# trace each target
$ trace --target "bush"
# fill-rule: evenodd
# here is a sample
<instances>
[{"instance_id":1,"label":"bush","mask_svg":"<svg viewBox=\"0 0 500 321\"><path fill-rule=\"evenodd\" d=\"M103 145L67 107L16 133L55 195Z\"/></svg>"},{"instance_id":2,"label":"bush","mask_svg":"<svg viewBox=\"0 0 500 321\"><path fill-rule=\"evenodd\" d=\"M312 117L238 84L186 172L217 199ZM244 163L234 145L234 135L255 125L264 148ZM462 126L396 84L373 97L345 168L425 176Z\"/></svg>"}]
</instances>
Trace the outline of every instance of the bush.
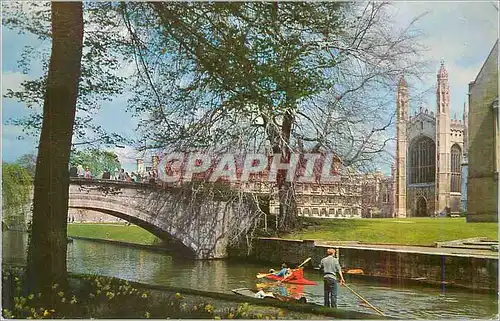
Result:
<instances>
[{"instance_id":1,"label":"bush","mask_svg":"<svg viewBox=\"0 0 500 321\"><path fill-rule=\"evenodd\" d=\"M82 279L71 279L71 290L64 291L57 284L53 285L52 289L57 300L50 307L44 302L41 293L31 293L25 296L21 295L22 289L24 270L19 268L9 268L2 271L3 282L2 295L3 310L2 314L4 318L29 319L62 318L113 318L117 319L130 318L155 318L222 319L276 319L283 315L282 311L274 315L266 315L252 312L250 306L246 303L240 305L236 308L217 311L213 305L203 302L187 304L183 295L179 293L172 294L160 299L152 297L148 291L143 291L133 287L128 281L108 277L96 276L87 276Z\"/></svg>"}]
</instances>

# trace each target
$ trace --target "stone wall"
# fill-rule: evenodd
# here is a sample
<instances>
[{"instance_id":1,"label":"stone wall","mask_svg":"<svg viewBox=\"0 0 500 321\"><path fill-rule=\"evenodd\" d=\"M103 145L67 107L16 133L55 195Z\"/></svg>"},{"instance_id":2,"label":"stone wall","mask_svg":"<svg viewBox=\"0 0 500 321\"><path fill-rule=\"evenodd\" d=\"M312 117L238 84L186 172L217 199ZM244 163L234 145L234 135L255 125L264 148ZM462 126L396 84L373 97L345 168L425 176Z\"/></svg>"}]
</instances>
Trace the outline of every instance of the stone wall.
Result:
<instances>
[{"instance_id":1,"label":"stone wall","mask_svg":"<svg viewBox=\"0 0 500 321\"><path fill-rule=\"evenodd\" d=\"M498 108L494 109L494 102L496 98L498 107L498 40L476 78L469 86L469 123L468 178L468 191L467 222L484 221L498 221L498 160L499 138L495 122L498 117Z\"/></svg>"},{"instance_id":2,"label":"stone wall","mask_svg":"<svg viewBox=\"0 0 500 321\"><path fill-rule=\"evenodd\" d=\"M331 246L337 249L344 272L349 269L362 269L365 276L378 278L397 279L401 281L419 280L421 282L433 284L445 284L480 290L494 291L498 289L498 259L461 256L457 255L443 255L406 252L391 250L377 250L356 248L345 244L341 245ZM329 246L316 245L314 241L286 240L274 238L255 238L250 253L244 248L230 250L230 257L238 257L247 256L253 260L271 263L275 265L285 262L292 266L299 264L308 257L312 258L308 266L318 266L320 261L326 254L326 250Z\"/></svg>"}]
</instances>

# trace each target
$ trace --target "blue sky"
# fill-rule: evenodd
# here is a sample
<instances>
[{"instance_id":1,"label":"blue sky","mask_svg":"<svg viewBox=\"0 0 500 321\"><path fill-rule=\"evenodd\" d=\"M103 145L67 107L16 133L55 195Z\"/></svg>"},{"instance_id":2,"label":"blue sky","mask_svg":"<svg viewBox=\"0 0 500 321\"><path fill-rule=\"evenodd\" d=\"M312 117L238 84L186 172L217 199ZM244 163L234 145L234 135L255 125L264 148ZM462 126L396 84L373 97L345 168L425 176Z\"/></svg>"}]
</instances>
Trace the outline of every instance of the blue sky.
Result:
<instances>
[{"instance_id":1,"label":"blue sky","mask_svg":"<svg viewBox=\"0 0 500 321\"><path fill-rule=\"evenodd\" d=\"M481 2L477 1L471 2L405 2L401 1L392 3L392 12L401 26L407 25L411 19L425 12L429 12L416 24L426 35L423 39L424 45L429 48L424 57L431 60L436 73L442 58L449 73L450 81L451 113L461 119L463 107L466 98L468 83L474 79L498 37L498 10L492 5L493 1ZM2 93L5 93L7 88L16 89L23 80L33 78L40 74L40 66L34 65L31 72L25 76L16 65L25 44L36 47L49 45L29 35L19 35L3 27L2 32ZM30 111L23 105L13 100L2 98L2 161L13 161L23 154L35 151L35 140L29 137L19 140L17 136L24 136L20 128L5 123L10 119L27 115ZM101 110L95 117L95 121L111 132L116 132L133 137L137 120L123 110L127 96L122 96L111 102L103 102ZM136 152L129 146L115 149L122 163L127 170L133 170L135 165ZM419 88L434 88L436 80L435 73L427 76ZM432 92L425 96L425 108L435 111L435 96ZM415 104L411 104L411 114L421 106ZM384 166L382 170L388 174L389 166ZM391 144L390 149L396 147Z\"/></svg>"}]
</instances>

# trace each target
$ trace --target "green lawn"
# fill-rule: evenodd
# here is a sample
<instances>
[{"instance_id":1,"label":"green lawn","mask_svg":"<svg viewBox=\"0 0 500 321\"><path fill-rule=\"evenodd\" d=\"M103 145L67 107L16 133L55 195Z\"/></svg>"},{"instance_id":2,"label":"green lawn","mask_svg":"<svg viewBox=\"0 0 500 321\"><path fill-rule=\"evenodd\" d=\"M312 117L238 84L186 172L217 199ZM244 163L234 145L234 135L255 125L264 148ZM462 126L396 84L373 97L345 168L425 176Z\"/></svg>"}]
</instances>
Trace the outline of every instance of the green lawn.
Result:
<instances>
[{"instance_id":1,"label":"green lawn","mask_svg":"<svg viewBox=\"0 0 500 321\"><path fill-rule=\"evenodd\" d=\"M466 223L465 218L410 218L405 219L306 219L320 225L314 225L309 229L284 236L289 239L310 239L330 241L353 241L410 245L432 245L437 241L446 241L483 236L498 241L498 223ZM68 224L68 235L121 241L133 243L150 245L159 242L158 238L140 227L132 225L100 224L93 223L81 224Z\"/></svg>"},{"instance_id":2,"label":"green lawn","mask_svg":"<svg viewBox=\"0 0 500 321\"><path fill-rule=\"evenodd\" d=\"M68 224L68 236L76 236L101 239L113 240L133 243L151 245L160 241L157 237L140 227L132 225L128 226L124 225L87 223L75 223L71 224Z\"/></svg>"},{"instance_id":3,"label":"green lawn","mask_svg":"<svg viewBox=\"0 0 500 321\"><path fill-rule=\"evenodd\" d=\"M319 223L305 230L284 236L289 239L309 239L331 241L353 241L394 244L413 245L432 245L437 241L447 241L475 237L488 237L489 239L498 240L498 223L466 223L465 218L414 218L394 219L308 219L307 221Z\"/></svg>"}]
</instances>

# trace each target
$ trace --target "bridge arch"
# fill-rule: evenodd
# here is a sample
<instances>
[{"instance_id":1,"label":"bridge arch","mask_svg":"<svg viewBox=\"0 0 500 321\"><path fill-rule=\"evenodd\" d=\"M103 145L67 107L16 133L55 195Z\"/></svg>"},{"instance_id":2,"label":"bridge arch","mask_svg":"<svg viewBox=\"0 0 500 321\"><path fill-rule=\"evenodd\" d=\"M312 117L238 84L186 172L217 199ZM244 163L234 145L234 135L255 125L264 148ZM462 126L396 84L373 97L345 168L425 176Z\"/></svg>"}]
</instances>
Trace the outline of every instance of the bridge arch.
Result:
<instances>
[{"instance_id":1,"label":"bridge arch","mask_svg":"<svg viewBox=\"0 0 500 321\"><path fill-rule=\"evenodd\" d=\"M112 204L111 202L95 201L89 206L87 201L75 199L71 201L70 208L87 210L91 210L116 217L124 220L142 228L164 241L166 241L178 251L189 255L190 256L195 256L196 251L198 250L198 246L193 242L186 242L187 244L178 240L175 235L170 234L173 232L164 230L153 223L147 220L148 215L134 209L127 209L119 204Z\"/></svg>"},{"instance_id":2,"label":"bridge arch","mask_svg":"<svg viewBox=\"0 0 500 321\"><path fill-rule=\"evenodd\" d=\"M93 210L120 218L144 228L161 239L174 245L184 252L188 252L201 259L218 258L226 257L229 238L232 231L239 231L246 228L258 211L255 204L250 198L220 197L214 197L214 193L194 193L192 189L184 189L178 188L164 189L146 184L138 184L109 180L86 180L72 177L70 187L69 208Z\"/></svg>"}]
</instances>

